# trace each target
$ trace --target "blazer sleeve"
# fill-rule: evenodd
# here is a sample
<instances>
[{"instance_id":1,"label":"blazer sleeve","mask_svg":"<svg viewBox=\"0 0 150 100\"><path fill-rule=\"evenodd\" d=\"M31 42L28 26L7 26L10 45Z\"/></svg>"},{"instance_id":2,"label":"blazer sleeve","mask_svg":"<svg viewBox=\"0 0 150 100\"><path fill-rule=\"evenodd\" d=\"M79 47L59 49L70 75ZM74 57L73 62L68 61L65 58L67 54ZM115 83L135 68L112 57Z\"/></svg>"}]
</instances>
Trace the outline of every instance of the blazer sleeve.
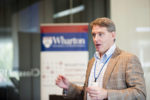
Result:
<instances>
[{"instance_id":1,"label":"blazer sleeve","mask_svg":"<svg viewBox=\"0 0 150 100\"><path fill-rule=\"evenodd\" d=\"M76 98L82 98L83 96L83 87L82 86L78 86L72 83L71 83L68 90L67 91L67 97L74 98L78 99Z\"/></svg>"},{"instance_id":2,"label":"blazer sleeve","mask_svg":"<svg viewBox=\"0 0 150 100\"><path fill-rule=\"evenodd\" d=\"M87 87L88 82L88 78L90 71L90 65L91 67L94 60L94 58L92 58L88 63L88 65L86 71L85 81L83 86L78 86L72 83L70 85L68 90L67 91L67 95L65 96L72 98L76 98L77 100L81 100L85 99L86 96L85 87Z\"/></svg>"},{"instance_id":3,"label":"blazer sleeve","mask_svg":"<svg viewBox=\"0 0 150 100\"><path fill-rule=\"evenodd\" d=\"M125 80L127 87L126 89L117 90L111 89L108 90L108 100L146 100L146 91L145 82L143 74L144 74L140 63L137 57L133 55L130 57L129 57L126 67L125 76Z\"/></svg>"}]
</instances>

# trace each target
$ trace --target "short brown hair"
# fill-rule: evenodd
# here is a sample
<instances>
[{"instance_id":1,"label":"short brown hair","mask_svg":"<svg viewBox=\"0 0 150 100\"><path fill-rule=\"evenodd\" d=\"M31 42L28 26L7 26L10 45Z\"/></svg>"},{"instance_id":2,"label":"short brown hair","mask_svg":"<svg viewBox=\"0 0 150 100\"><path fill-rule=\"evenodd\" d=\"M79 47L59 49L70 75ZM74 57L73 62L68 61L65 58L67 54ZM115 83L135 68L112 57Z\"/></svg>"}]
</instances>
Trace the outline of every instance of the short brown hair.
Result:
<instances>
[{"instance_id":1,"label":"short brown hair","mask_svg":"<svg viewBox=\"0 0 150 100\"><path fill-rule=\"evenodd\" d=\"M91 29L92 29L94 25L99 25L101 27L106 27L109 32L115 32L116 30L115 25L111 19L103 17L104 18L98 18L91 22L90 25Z\"/></svg>"}]
</instances>

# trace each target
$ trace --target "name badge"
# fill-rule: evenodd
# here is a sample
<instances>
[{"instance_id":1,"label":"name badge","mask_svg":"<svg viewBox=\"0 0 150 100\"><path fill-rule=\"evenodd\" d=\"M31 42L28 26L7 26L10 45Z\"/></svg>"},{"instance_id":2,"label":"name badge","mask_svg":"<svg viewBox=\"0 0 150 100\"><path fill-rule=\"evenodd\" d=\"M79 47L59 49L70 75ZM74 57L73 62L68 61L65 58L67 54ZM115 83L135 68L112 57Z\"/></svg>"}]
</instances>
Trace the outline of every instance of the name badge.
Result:
<instances>
[{"instance_id":1,"label":"name badge","mask_svg":"<svg viewBox=\"0 0 150 100\"><path fill-rule=\"evenodd\" d=\"M98 82L92 82L91 86L98 86Z\"/></svg>"}]
</instances>

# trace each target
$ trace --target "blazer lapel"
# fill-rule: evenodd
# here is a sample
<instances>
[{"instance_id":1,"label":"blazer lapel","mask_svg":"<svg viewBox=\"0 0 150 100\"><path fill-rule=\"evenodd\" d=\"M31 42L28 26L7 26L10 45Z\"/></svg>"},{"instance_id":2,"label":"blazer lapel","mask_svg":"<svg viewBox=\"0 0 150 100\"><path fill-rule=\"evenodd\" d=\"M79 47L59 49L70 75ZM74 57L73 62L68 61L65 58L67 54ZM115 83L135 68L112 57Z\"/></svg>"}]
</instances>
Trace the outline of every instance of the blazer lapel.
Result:
<instances>
[{"instance_id":1,"label":"blazer lapel","mask_svg":"<svg viewBox=\"0 0 150 100\"><path fill-rule=\"evenodd\" d=\"M106 88L108 81L115 66L118 60L117 56L119 55L121 51L119 51L121 50L117 47L114 52L108 64L104 75L103 82L103 88Z\"/></svg>"},{"instance_id":2,"label":"blazer lapel","mask_svg":"<svg viewBox=\"0 0 150 100\"><path fill-rule=\"evenodd\" d=\"M87 87L89 77L93 64L95 60L95 58L93 58L92 57L91 62L89 62L88 68L87 71L86 75L87 73L86 77L86 79L85 82Z\"/></svg>"},{"instance_id":3,"label":"blazer lapel","mask_svg":"<svg viewBox=\"0 0 150 100\"><path fill-rule=\"evenodd\" d=\"M87 89L85 87L89 86L88 85L89 76L94 62L95 60L95 58L92 58L88 65L87 69L85 82L84 89ZM87 100L87 94L85 90L84 93L84 100Z\"/></svg>"}]
</instances>

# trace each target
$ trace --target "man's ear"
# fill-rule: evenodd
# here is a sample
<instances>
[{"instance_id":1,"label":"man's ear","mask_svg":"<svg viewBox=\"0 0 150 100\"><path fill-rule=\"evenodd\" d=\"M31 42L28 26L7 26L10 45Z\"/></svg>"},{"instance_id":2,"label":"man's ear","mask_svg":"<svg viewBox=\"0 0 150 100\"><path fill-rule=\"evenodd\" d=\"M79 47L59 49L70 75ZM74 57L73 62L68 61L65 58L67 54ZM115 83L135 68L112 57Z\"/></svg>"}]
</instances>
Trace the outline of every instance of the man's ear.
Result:
<instances>
[{"instance_id":1,"label":"man's ear","mask_svg":"<svg viewBox=\"0 0 150 100\"><path fill-rule=\"evenodd\" d=\"M115 40L116 36L116 32L112 32L112 36Z\"/></svg>"}]
</instances>

